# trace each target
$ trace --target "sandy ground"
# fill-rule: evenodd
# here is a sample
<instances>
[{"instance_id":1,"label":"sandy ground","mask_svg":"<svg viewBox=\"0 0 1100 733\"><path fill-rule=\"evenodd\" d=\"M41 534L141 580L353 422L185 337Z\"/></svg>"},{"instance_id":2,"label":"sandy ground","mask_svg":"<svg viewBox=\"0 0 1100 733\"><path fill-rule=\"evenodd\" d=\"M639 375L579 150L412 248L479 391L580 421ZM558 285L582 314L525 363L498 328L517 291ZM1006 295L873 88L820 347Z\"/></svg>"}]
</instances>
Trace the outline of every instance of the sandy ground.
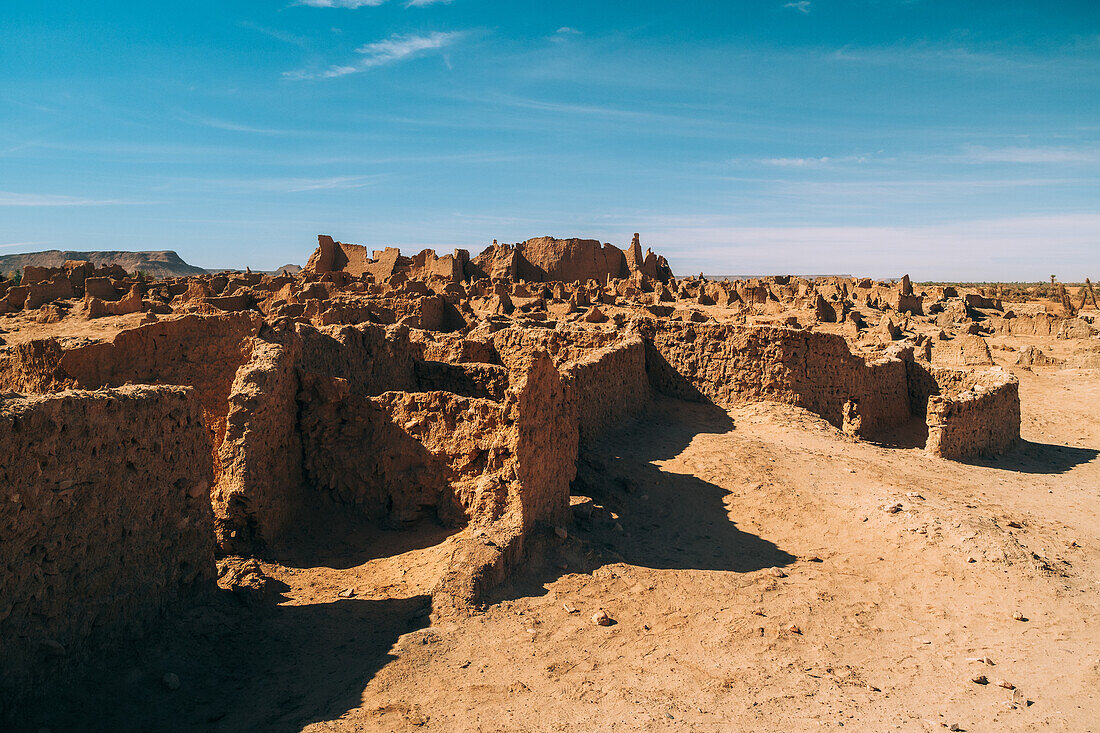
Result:
<instances>
[{"instance_id":1,"label":"sandy ground","mask_svg":"<svg viewBox=\"0 0 1100 733\"><path fill-rule=\"evenodd\" d=\"M116 730L458 731L811 730L842 726L857 730L1100 730L1100 370L1020 370L1024 444L1002 459L957 463L930 457L918 448L856 443L808 412L761 403L730 410L660 399L648 413L610 434L588 454L575 502L594 515L575 524L566 543L499 593L484 612L467 619L431 624L429 591L449 555L451 539L429 525L411 533L318 530L311 551L277 557L264 567L286 585L279 605L248 608L224 597L146 645L129 671L113 671L59 708L55 721L83 710L87 727ZM170 690L161 682L166 671L179 676L180 689ZM591 620L602 609L615 621L604 628Z\"/></svg>"}]
</instances>

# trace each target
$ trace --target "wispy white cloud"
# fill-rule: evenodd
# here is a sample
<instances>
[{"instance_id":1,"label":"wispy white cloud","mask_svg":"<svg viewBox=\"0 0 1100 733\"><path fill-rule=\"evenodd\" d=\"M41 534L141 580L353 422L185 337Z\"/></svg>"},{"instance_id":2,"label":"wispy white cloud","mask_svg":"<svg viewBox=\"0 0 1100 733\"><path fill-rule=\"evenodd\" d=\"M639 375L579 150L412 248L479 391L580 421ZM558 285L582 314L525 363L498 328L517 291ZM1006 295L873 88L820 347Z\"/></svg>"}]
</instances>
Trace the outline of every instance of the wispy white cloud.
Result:
<instances>
[{"instance_id":1,"label":"wispy white cloud","mask_svg":"<svg viewBox=\"0 0 1100 733\"><path fill-rule=\"evenodd\" d=\"M0 207L72 207L95 206L129 205L148 204L153 202L115 199L93 199L61 195L39 194L30 194L0 191Z\"/></svg>"},{"instance_id":2,"label":"wispy white cloud","mask_svg":"<svg viewBox=\"0 0 1100 733\"><path fill-rule=\"evenodd\" d=\"M301 131L253 126L222 119L204 116L183 111L178 114L183 121L201 126L228 131L249 133L265 135L288 135L307 134Z\"/></svg>"},{"instance_id":3,"label":"wispy white cloud","mask_svg":"<svg viewBox=\"0 0 1100 733\"><path fill-rule=\"evenodd\" d=\"M1100 148L1042 147L1010 147L996 148L970 147L960 157L967 162L978 163L1060 164L1087 164L1100 163Z\"/></svg>"},{"instance_id":4,"label":"wispy white cloud","mask_svg":"<svg viewBox=\"0 0 1100 733\"><path fill-rule=\"evenodd\" d=\"M564 26L557 29L554 34L549 37L549 40L555 43L563 43L575 37L583 35L583 32L575 28L567 26Z\"/></svg>"},{"instance_id":5,"label":"wispy white cloud","mask_svg":"<svg viewBox=\"0 0 1100 733\"><path fill-rule=\"evenodd\" d=\"M810 0L797 0L795 1L785 3L783 7L797 10L807 15L810 12L811 4Z\"/></svg>"},{"instance_id":6,"label":"wispy white cloud","mask_svg":"<svg viewBox=\"0 0 1100 733\"><path fill-rule=\"evenodd\" d=\"M381 5L389 0L299 0L296 4L305 6L321 8L335 8L356 9L362 7L373 7Z\"/></svg>"},{"instance_id":7,"label":"wispy white cloud","mask_svg":"<svg viewBox=\"0 0 1100 733\"><path fill-rule=\"evenodd\" d=\"M290 79L335 78L364 71L381 66L420 56L433 51L438 51L452 45L464 35L462 32L433 32L426 35L394 35L387 39L362 46L355 51L364 57L352 64L332 66L322 72L308 72L304 71L284 72L284 77Z\"/></svg>"},{"instance_id":8,"label":"wispy white cloud","mask_svg":"<svg viewBox=\"0 0 1100 733\"><path fill-rule=\"evenodd\" d=\"M355 9L363 7L376 7L385 4L389 0L300 0L295 4L319 8L332 8ZM452 2L449 0L406 0L405 7L423 7L435 4Z\"/></svg>"},{"instance_id":9,"label":"wispy white cloud","mask_svg":"<svg viewBox=\"0 0 1100 733\"><path fill-rule=\"evenodd\" d=\"M799 157L785 157L763 158L758 161L766 165L779 167L802 168L822 167L835 164L852 163L864 163L870 160L869 156L857 155L843 156Z\"/></svg>"},{"instance_id":10,"label":"wispy white cloud","mask_svg":"<svg viewBox=\"0 0 1100 733\"><path fill-rule=\"evenodd\" d=\"M27 241L25 242L17 242L0 244L0 249L19 248L23 248L46 245L50 242L44 241Z\"/></svg>"},{"instance_id":11,"label":"wispy white cloud","mask_svg":"<svg viewBox=\"0 0 1100 733\"><path fill-rule=\"evenodd\" d=\"M371 185L378 181L382 176L339 176L323 178L285 178L253 179L218 181L217 183L249 191L267 191L279 193L299 193L323 190L357 189Z\"/></svg>"},{"instance_id":12,"label":"wispy white cloud","mask_svg":"<svg viewBox=\"0 0 1100 733\"><path fill-rule=\"evenodd\" d=\"M244 28L250 29L274 39L289 44L304 48L308 47L308 39L285 31L264 26L248 21L242 21L238 24Z\"/></svg>"}]
</instances>

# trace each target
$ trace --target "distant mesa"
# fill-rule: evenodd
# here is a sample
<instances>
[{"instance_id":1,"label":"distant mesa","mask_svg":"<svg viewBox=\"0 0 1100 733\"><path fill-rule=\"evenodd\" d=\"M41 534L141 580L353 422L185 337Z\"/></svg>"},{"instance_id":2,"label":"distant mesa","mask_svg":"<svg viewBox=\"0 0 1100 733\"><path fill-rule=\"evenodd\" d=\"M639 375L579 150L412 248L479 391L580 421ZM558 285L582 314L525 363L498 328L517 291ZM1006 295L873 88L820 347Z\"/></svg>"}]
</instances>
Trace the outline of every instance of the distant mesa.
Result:
<instances>
[{"instance_id":1,"label":"distant mesa","mask_svg":"<svg viewBox=\"0 0 1100 733\"><path fill-rule=\"evenodd\" d=\"M57 268L62 267L66 261L88 261L97 267L118 265L128 272L140 271L157 278L186 276L206 274L207 270L187 263L174 251L71 251L50 250L40 252L0 256L0 274L23 270L26 266Z\"/></svg>"},{"instance_id":2,"label":"distant mesa","mask_svg":"<svg viewBox=\"0 0 1100 733\"><path fill-rule=\"evenodd\" d=\"M455 282L488 277L515 281L542 282L556 281L571 282L594 280L604 282L609 278L627 278L637 274L664 282L672 280L673 274L666 259L648 250L642 254L639 235L635 234L631 245L625 252L612 245L589 239L540 237L513 244L499 244L495 242L472 260L467 250L457 249L451 254L440 256L433 250L426 249L413 256L402 256L399 249L388 247L383 250L369 250L366 246L339 242L327 235L319 235L317 248L304 269L310 273L344 272L356 278L368 274L380 282L399 273L413 279L441 277Z\"/></svg>"}]
</instances>

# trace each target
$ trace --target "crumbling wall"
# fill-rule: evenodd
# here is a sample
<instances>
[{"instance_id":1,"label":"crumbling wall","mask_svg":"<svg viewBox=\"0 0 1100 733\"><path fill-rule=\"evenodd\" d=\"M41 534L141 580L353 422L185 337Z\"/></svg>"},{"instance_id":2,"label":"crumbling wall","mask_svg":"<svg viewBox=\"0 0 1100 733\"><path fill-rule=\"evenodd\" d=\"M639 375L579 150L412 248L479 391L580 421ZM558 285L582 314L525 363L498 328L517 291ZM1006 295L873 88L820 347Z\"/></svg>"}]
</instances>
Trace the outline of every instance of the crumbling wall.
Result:
<instances>
[{"instance_id":1,"label":"crumbling wall","mask_svg":"<svg viewBox=\"0 0 1100 733\"><path fill-rule=\"evenodd\" d=\"M983 374L945 374L946 370L937 370L937 377L943 387L942 393L929 397L927 408L928 437L926 450L932 454L951 459L997 455L1013 448L1019 442L1021 419L1018 380L1007 372L987 372ZM964 379L970 387L961 390L949 389L948 384L957 384Z\"/></svg>"},{"instance_id":2,"label":"crumbling wall","mask_svg":"<svg viewBox=\"0 0 1100 733\"><path fill-rule=\"evenodd\" d=\"M415 370L419 391L444 391L466 396L502 400L508 385L508 371L504 366L481 363L450 363L442 361L418 360L415 364Z\"/></svg>"},{"instance_id":3,"label":"crumbling wall","mask_svg":"<svg viewBox=\"0 0 1100 733\"><path fill-rule=\"evenodd\" d=\"M306 499L303 490L302 447L298 429L297 397L299 389L297 366L301 344L292 332L266 330L254 340L250 360L239 369L234 379L228 401L225 436L218 453L221 471L212 494L218 543L224 553L242 553L278 539L294 524Z\"/></svg>"},{"instance_id":4,"label":"crumbling wall","mask_svg":"<svg viewBox=\"0 0 1100 733\"><path fill-rule=\"evenodd\" d=\"M514 405L514 420L518 433L515 444L516 470L520 491L518 506L522 513L522 523L525 528L536 522L567 523L569 514L569 487L574 475L579 441L578 422L575 405L567 397L565 383L546 352L536 351L513 369L512 386L505 401Z\"/></svg>"},{"instance_id":5,"label":"crumbling wall","mask_svg":"<svg viewBox=\"0 0 1100 733\"><path fill-rule=\"evenodd\" d=\"M453 527L475 519L492 520L502 515L505 492L503 483L513 475L514 436L510 432L502 403L443 392L388 392L371 398L355 394L348 381L303 373L299 424L304 452L305 476L310 486L369 518L399 525L432 515Z\"/></svg>"},{"instance_id":6,"label":"crumbling wall","mask_svg":"<svg viewBox=\"0 0 1100 733\"><path fill-rule=\"evenodd\" d=\"M502 363L507 366L520 363L534 350L545 351L559 367L564 364L578 359L592 351L606 347L620 338L619 334L614 332L577 329L562 331L544 328L509 327L495 332L489 337Z\"/></svg>"},{"instance_id":7,"label":"crumbling wall","mask_svg":"<svg viewBox=\"0 0 1100 733\"><path fill-rule=\"evenodd\" d=\"M992 324L998 333L1008 335L1026 335L1052 337L1063 339L1088 338L1096 333L1096 328L1091 326L1084 318L1059 316L1047 313L1030 313L1010 314L1006 313L1005 317L991 319Z\"/></svg>"},{"instance_id":8,"label":"crumbling wall","mask_svg":"<svg viewBox=\"0 0 1100 733\"><path fill-rule=\"evenodd\" d=\"M24 392L37 393L54 392L75 386L77 382L60 368L62 349L60 342L55 339L39 339L12 346L0 347L0 392Z\"/></svg>"},{"instance_id":9,"label":"crumbling wall","mask_svg":"<svg viewBox=\"0 0 1100 733\"><path fill-rule=\"evenodd\" d=\"M535 351L512 366L512 384L504 400L505 421L512 423L514 459L511 464L512 478L505 484L506 494L500 518L472 535L458 539L446 572L433 591L433 614L440 616L465 613L521 562L533 539L545 532L541 527L568 523L569 514L569 488L575 474L578 445L577 418L573 401L567 398L567 387L546 352Z\"/></svg>"},{"instance_id":10,"label":"crumbling wall","mask_svg":"<svg viewBox=\"0 0 1100 733\"><path fill-rule=\"evenodd\" d=\"M249 358L253 342L263 323L262 318L256 313L230 313L213 316L192 315L146 324L120 332L110 341L63 349L59 363L61 372L71 378L77 387L88 389L123 385L128 383L182 385L194 387L211 434L211 444L216 452L224 439L228 400L237 371ZM215 472L220 474L220 466L215 462Z\"/></svg>"},{"instance_id":11,"label":"crumbling wall","mask_svg":"<svg viewBox=\"0 0 1100 733\"><path fill-rule=\"evenodd\" d=\"M980 336L973 334L961 334L949 341L939 340L933 341L931 353L932 365L943 367L986 366L994 364L987 342Z\"/></svg>"},{"instance_id":12,"label":"crumbling wall","mask_svg":"<svg viewBox=\"0 0 1100 733\"><path fill-rule=\"evenodd\" d=\"M403 326L384 327L371 324L319 327L298 323L295 328L302 343L299 366L302 371L324 376L346 379L354 393L365 396L374 395L393 390L413 391L417 389L415 363L422 350L419 344L410 340L408 328Z\"/></svg>"},{"instance_id":13,"label":"crumbling wall","mask_svg":"<svg viewBox=\"0 0 1100 733\"><path fill-rule=\"evenodd\" d=\"M837 426L854 425L853 430L863 436L872 436L906 422L910 416L906 368L903 360L890 358L870 364L852 354L841 336L794 329L648 321L638 323L638 332L647 340L647 370L654 389L667 395L693 400L709 399L722 407L764 398L806 408Z\"/></svg>"},{"instance_id":14,"label":"crumbling wall","mask_svg":"<svg viewBox=\"0 0 1100 733\"><path fill-rule=\"evenodd\" d=\"M620 421L640 411L651 399L649 380L646 371L646 350L644 341L635 335L608 346L591 351L561 368L568 398L574 405L578 421L579 437L582 444L594 438Z\"/></svg>"},{"instance_id":15,"label":"crumbling wall","mask_svg":"<svg viewBox=\"0 0 1100 733\"><path fill-rule=\"evenodd\" d=\"M41 683L55 683L75 670L92 654L145 629L171 604L189 601L213 589L215 576L213 532L208 488L212 479L210 443L193 390L179 387L128 386L116 389L51 395L0 397L0 620L0 707L10 711L9 704Z\"/></svg>"}]
</instances>

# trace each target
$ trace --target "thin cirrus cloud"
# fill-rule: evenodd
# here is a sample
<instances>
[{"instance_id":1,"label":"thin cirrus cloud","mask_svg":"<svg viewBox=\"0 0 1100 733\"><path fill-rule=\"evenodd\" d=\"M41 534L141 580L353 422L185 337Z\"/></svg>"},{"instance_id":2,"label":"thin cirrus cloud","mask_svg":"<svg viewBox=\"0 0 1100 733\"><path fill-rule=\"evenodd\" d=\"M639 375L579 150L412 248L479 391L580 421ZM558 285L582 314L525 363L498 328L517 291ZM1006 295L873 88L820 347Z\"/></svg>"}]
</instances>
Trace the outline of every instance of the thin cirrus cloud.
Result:
<instances>
[{"instance_id":1,"label":"thin cirrus cloud","mask_svg":"<svg viewBox=\"0 0 1100 733\"><path fill-rule=\"evenodd\" d=\"M811 4L810 0L799 0L792 2L788 2L782 7L793 9L805 14L810 13Z\"/></svg>"},{"instance_id":2,"label":"thin cirrus cloud","mask_svg":"<svg viewBox=\"0 0 1100 733\"><path fill-rule=\"evenodd\" d=\"M1100 163L1100 148L1036 147L1017 147L993 148L971 147L962 156L966 162L977 163L1059 164L1091 164Z\"/></svg>"},{"instance_id":3,"label":"thin cirrus cloud","mask_svg":"<svg viewBox=\"0 0 1100 733\"><path fill-rule=\"evenodd\" d=\"M0 207L67 207L127 205L147 203L147 202L111 199L93 199L76 197L64 195L40 194L30 194L0 191Z\"/></svg>"},{"instance_id":4,"label":"thin cirrus cloud","mask_svg":"<svg viewBox=\"0 0 1100 733\"><path fill-rule=\"evenodd\" d=\"M357 9L363 7L375 7L385 4L389 0L301 0L296 4L310 7L325 8ZM423 7L435 4L452 2L450 0L408 0L404 3L406 7Z\"/></svg>"},{"instance_id":5,"label":"thin cirrus cloud","mask_svg":"<svg viewBox=\"0 0 1100 733\"><path fill-rule=\"evenodd\" d=\"M364 57L353 64L331 66L326 70L319 72L296 71L283 73L284 78L298 80L302 79L335 78L365 71L381 66L421 56L434 51L439 51L452 45L463 36L463 32L433 32L426 35L396 35L384 40L365 45L355 50Z\"/></svg>"}]
</instances>

